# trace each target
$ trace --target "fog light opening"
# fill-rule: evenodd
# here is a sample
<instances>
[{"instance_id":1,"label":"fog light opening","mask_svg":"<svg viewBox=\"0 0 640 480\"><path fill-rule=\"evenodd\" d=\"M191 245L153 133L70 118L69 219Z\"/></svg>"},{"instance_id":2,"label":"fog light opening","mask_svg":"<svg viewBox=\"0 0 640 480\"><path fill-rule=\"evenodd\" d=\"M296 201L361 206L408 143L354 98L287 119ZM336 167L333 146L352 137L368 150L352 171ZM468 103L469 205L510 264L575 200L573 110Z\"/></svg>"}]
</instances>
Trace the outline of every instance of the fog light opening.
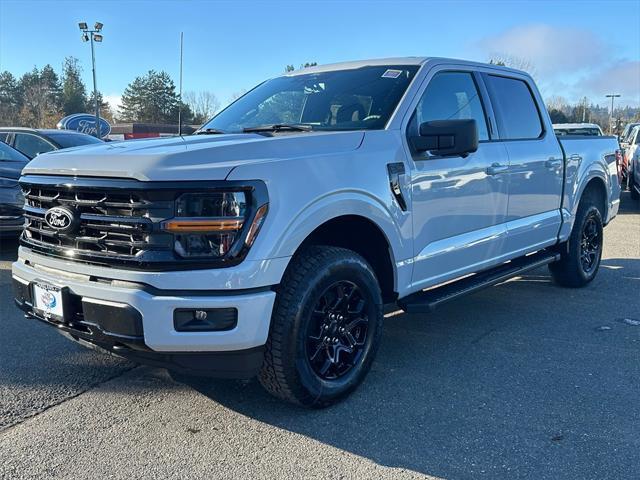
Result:
<instances>
[{"instance_id":1,"label":"fog light opening","mask_svg":"<svg viewBox=\"0 0 640 480\"><path fill-rule=\"evenodd\" d=\"M217 308L213 309L195 308L191 309L178 309L174 310L174 329L179 332L206 332L231 330L237 326L237 308Z\"/></svg>"}]
</instances>

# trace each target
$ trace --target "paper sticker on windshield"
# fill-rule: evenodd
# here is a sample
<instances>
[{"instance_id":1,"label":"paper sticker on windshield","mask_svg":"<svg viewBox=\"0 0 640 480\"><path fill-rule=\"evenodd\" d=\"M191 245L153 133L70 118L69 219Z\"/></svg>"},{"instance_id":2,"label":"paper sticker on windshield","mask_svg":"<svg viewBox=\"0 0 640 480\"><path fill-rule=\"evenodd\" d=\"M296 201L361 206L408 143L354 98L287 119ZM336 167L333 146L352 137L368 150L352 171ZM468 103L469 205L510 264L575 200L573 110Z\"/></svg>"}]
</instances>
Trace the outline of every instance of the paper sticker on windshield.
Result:
<instances>
[{"instance_id":1,"label":"paper sticker on windshield","mask_svg":"<svg viewBox=\"0 0 640 480\"><path fill-rule=\"evenodd\" d=\"M393 79L397 78L402 74L402 70L387 69L383 74L382 77L385 78L393 78Z\"/></svg>"}]
</instances>

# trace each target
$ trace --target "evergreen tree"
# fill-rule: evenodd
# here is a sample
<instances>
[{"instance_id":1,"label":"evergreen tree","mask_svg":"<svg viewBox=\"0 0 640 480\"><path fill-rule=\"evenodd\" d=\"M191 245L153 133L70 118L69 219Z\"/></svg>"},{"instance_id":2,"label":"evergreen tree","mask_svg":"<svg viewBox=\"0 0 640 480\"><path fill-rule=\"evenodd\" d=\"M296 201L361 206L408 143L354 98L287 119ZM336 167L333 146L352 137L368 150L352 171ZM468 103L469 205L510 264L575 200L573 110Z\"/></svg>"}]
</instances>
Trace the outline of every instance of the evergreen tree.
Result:
<instances>
[{"instance_id":1,"label":"evergreen tree","mask_svg":"<svg viewBox=\"0 0 640 480\"><path fill-rule=\"evenodd\" d=\"M77 113L81 113L91 111L91 104L88 104L87 97L86 88L81 78L81 68L77 59L73 57L66 57L64 63L63 70L62 93L62 109L65 116Z\"/></svg>"},{"instance_id":2,"label":"evergreen tree","mask_svg":"<svg viewBox=\"0 0 640 480\"><path fill-rule=\"evenodd\" d=\"M115 122L113 112L111 106L108 102L103 99L102 93L98 91L97 95L98 99L99 106L100 112L100 117L106 119L108 122L113 123ZM95 114L95 105L94 94L92 91L87 101L87 105L86 109L87 113Z\"/></svg>"},{"instance_id":3,"label":"evergreen tree","mask_svg":"<svg viewBox=\"0 0 640 480\"><path fill-rule=\"evenodd\" d=\"M8 71L0 72L0 125L5 126L14 126L18 124L19 120L18 116L22 105L22 93L20 84L14 76Z\"/></svg>"},{"instance_id":4,"label":"evergreen tree","mask_svg":"<svg viewBox=\"0 0 640 480\"><path fill-rule=\"evenodd\" d=\"M138 77L126 87L122 97L121 116L123 121L133 121L153 123L177 123L179 100L175 90L175 84L165 71L158 72L151 70L144 76ZM183 112L189 115L183 115L183 123L187 123L190 112L187 106L186 110L183 103Z\"/></svg>"}]
</instances>

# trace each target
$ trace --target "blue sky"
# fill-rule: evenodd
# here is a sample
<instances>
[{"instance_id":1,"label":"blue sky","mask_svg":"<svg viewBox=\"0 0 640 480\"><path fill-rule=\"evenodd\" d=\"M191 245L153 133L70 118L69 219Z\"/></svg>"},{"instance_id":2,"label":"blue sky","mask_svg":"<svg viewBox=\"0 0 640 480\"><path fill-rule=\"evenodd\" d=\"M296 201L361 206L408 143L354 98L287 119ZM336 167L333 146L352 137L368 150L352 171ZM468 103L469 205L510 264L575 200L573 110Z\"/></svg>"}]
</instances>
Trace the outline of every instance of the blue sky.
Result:
<instances>
[{"instance_id":1,"label":"blue sky","mask_svg":"<svg viewBox=\"0 0 640 480\"><path fill-rule=\"evenodd\" d=\"M326 63L354 59L412 55L447 56L485 61L497 54L530 65L545 97L561 96L572 101L586 94L592 102L604 104L604 94L613 91L623 94L622 104L640 105L640 0L604 1L417 1L222 1L174 0L134 1L0 0L0 70L8 70L17 75L49 62L59 71L64 57L75 56L82 61L86 85L91 85L90 48L81 42L77 22L104 22L104 43L97 45L98 88L115 103L129 82L150 69L165 70L178 80L179 33L184 31L184 91L213 91L224 105L235 92L251 87L261 80L281 73L287 64L299 65L307 61Z\"/></svg>"}]
</instances>

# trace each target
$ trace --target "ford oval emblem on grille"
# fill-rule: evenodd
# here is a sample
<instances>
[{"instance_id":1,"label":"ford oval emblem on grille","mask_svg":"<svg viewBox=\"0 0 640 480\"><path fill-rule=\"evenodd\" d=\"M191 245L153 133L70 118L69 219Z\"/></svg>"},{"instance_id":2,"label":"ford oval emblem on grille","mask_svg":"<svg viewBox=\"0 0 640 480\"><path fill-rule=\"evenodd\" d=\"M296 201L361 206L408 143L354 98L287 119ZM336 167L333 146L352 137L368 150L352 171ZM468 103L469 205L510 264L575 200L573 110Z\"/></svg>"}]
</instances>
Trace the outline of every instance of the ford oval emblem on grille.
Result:
<instances>
[{"instance_id":1,"label":"ford oval emblem on grille","mask_svg":"<svg viewBox=\"0 0 640 480\"><path fill-rule=\"evenodd\" d=\"M69 233L74 230L79 222L79 218L76 217L73 211L63 207L54 207L46 211L45 216L45 222L53 229L62 233Z\"/></svg>"}]
</instances>

